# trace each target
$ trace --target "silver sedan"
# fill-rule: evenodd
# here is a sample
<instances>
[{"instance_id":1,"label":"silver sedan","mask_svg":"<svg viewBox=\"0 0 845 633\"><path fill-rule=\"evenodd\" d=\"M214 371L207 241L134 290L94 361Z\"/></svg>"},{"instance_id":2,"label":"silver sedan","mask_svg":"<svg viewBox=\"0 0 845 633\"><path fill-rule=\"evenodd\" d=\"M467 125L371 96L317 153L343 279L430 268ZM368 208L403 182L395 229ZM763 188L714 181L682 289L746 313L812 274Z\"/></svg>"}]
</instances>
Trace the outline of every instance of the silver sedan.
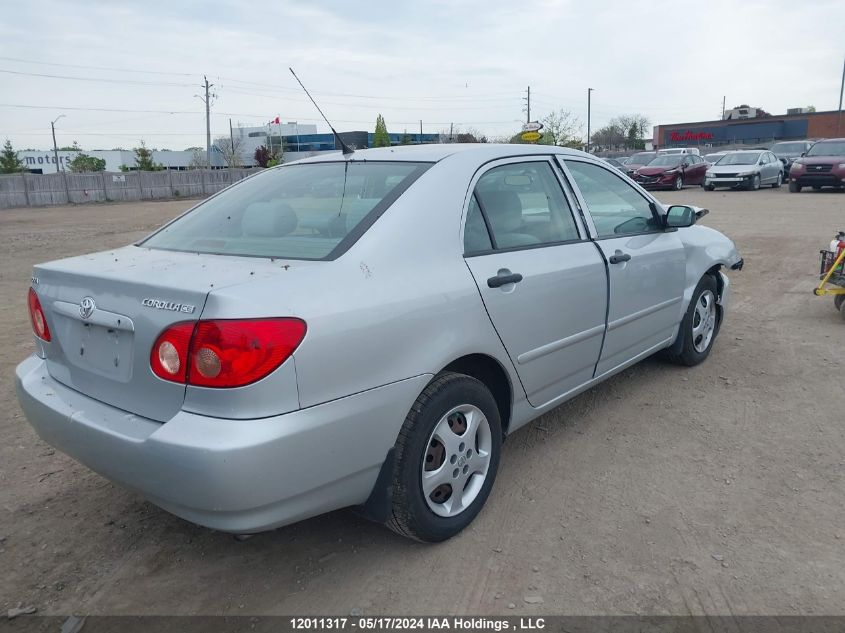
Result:
<instances>
[{"instance_id":1,"label":"silver sedan","mask_svg":"<svg viewBox=\"0 0 845 633\"><path fill-rule=\"evenodd\" d=\"M481 510L494 484L504 438L533 419L655 352L688 367L707 359L724 318L731 287L725 271L743 263L729 238L695 222L706 211L686 206L665 207L605 162L580 152L544 146L440 145L375 149L305 160L266 170L211 197L140 242L115 250L36 265L28 299L37 352L17 366L17 393L26 415L43 440L180 517L221 530L244 534L266 530L349 505L402 534L427 542L447 539L468 525Z\"/></svg>"},{"instance_id":2,"label":"silver sedan","mask_svg":"<svg viewBox=\"0 0 845 633\"><path fill-rule=\"evenodd\" d=\"M741 150L727 152L708 168L702 186L705 190L712 191L718 187L743 188L749 190L757 190L764 185L768 185L774 188L778 188L782 185L784 178L784 164L770 151L761 151Z\"/></svg>"}]
</instances>

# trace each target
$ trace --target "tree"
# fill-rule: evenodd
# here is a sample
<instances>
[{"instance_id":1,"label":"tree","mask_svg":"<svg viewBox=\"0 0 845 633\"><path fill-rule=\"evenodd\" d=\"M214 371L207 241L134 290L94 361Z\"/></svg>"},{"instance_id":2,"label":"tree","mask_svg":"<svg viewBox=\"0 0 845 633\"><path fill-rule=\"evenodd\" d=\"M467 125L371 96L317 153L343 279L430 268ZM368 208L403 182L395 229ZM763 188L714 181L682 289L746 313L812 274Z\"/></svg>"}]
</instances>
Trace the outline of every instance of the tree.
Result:
<instances>
[{"instance_id":1,"label":"tree","mask_svg":"<svg viewBox=\"0 0 845 633\"><path fill-rule=\"evenodd\" d=\"M815 113L817 110L815 106L813 105L809 105L804 109L809 113Z\"/></svg>"},{"instance_id":2,"label":"tree","mask_svg":"<svg viewBox=\"0 0 845 633\"><path fill-rule=\"evenodd\" d=\"M542 137L537 143L547 145L551 145L566 146L577 140L580 147L581 124L578 118L574 116L568 111L561 109L552 112L542 119L543 127L541 131Z\"/></svg>"},{"instance_id":3,"label":"tree","mask_svg":"<svg viewBox=\"0 0 845 633\"><path fill-rule=\"evenodd\" d=\"M82 148L79 145L77 141L73 141L73 144L70 146L57 147L59 151L81 151Z\"/></svg>"},{"instance_id":4,"label":"tree","mask_svg":"<svg viewBox=\"0 0 845 633\"><path fill-rule=\"evenodd\" d=\"M407 145L412 144L412 138L406 130L400 139L400 145Z\"/></svg>"},{"instance_id":5,"label":"tree","mask_svg":"<svg viewBox=\"0 0 845 633\"><path fill-rule=\"evenodd\" d=\"M192 149L192 154L187 167L190 170L201 169L205 168L206 164L206 158L205 149L197 147Z\"/></svg>"},{"instance_id":6,"label":"tree","mask_svg":"<svg viewBox=\"0 0 845 633\"><path fill-rule=\"evenodd\" d=\"M242 157L242 151L243 141L242 137L224 137L215 138L214 146L222 155L228 167L233 168L238 168L243 166Z\"/></svg>"},{"instance_id":7,"label":"tree","mask_svg":"<svg viewBox=\"0 0 845 633\"><path fill-rule=\"evenodd\" d=\"M18 157L17 153L13 148L10 140L6 139L6 140L1 153L0 151L0 173L5 174L11 174L23 172L26 168L23 162Z\"/></svg>"},{"instance_id":8,"label":"tree","mask_svg":"<svg viewBox=\"0 0 845 633\"><path fill-rule=\"evenodd\" d=\"M106 161L103 159L80 153L69 163L69 167L72 172L76 173L105 171Z\"/></svg>"},{"instance_id":9,"label":"tree","mask_svg":"<svg viewBox=\"0 0 845 633\"><path fill-rule=\"evenodd\" d=\"M154 161L152 157L152 150L146 148L145 144L142 140L139 147L134 148L134 152L136 156L136 169L139 171L160 171L164 169L163 165Z\"/></svg>"},{"instance_id":10,"label":"tree","mask_svg":"<svg viewBox=\"0 0 845 633\"><path fill-rule=\"evenodd\" d=\"M254 153L254 159L260 167L265 168L268 166L269 161L273 160L274 156L272 152L264 145L260 145L262 146L257 147Z\"/></svg>"},{"instance_id":11,"label":"tree","mask_svg":"<svg viewBox=\"0 0 845 633\"><path fill-rule=\"evenodd\" d=\"M375 129L373 145L375 147L389 147L391 143L390 139L383 116L380 113L377 118Z\"/></svg>"}]
</instances>

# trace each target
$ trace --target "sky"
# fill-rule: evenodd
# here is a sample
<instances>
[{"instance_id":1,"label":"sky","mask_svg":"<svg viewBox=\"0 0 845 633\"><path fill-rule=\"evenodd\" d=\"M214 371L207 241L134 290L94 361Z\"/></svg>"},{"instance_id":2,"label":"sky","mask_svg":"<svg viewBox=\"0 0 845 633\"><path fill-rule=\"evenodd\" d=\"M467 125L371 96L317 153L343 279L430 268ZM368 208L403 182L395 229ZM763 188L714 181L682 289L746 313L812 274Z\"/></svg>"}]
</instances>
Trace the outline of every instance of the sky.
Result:
<instances>
[{"instance_id":1,"label":"sky","mask_svg":"<svg viewBox=\"0 0 845 633\"><path fill-rule=\"evenodd\" d=\"M588 88L592 88L591 127L595 130L617 115L643 113L652 125L717 119L725 96L728 108L745 103L778 115L790 107L813 105L820 111L837 109L845 45L845 7L842 0L745 0L741 1L632 0L442 0L349 2L344 0L276 1L147 0L137 1L41 0L15 3L0 22L0 142L8 137L16 149L52 147L50 122L55 119L59 147L76 141L85 149L132 148L144 140L148 147L176 149L205 145L205 114L200 95L204 74L214 84L211 121L212 137L228 134L229 125L265 125L271 118L317 124L320 131L329 131L287 70L292 66L338 130L373 130L378 113L383 114L390 132L418 131L422 119L424 132L475 129L492 138L516 134L525 119L526 87L531 86L531 119L538 120L553 110L568 110L586 129Z\"/></svg>"}]
</instances>

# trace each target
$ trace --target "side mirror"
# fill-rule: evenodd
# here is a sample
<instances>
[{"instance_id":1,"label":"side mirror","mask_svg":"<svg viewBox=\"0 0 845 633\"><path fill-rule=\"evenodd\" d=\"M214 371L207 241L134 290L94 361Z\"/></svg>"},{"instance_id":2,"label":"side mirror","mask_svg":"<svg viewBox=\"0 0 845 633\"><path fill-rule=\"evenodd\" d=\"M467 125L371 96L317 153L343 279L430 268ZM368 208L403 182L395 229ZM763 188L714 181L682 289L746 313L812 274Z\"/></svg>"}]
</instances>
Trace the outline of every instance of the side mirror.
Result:
<instances>
[{"instance_id":1,"label":"side mirror","mask_svg":"<svg viewBox=\"0 0 845 633\"><path fill-rule=\"evenodd\" d=\"M664 217L664 224L666 228L682 228L692 226L697 220L701 218L709 212L709 210L685 205L671 205L668 209Z\"/></svg>"},{"instance_id":2,"label":"side mirror","mask_svg":"<svg viewBox=\"0 0 845 633\"><path fill-rule=\"evenodd\" d=\"M801 157L807 156L806 155L806 153L808 152L805 151L801 153Z\"/></svg>"}]
</instances>

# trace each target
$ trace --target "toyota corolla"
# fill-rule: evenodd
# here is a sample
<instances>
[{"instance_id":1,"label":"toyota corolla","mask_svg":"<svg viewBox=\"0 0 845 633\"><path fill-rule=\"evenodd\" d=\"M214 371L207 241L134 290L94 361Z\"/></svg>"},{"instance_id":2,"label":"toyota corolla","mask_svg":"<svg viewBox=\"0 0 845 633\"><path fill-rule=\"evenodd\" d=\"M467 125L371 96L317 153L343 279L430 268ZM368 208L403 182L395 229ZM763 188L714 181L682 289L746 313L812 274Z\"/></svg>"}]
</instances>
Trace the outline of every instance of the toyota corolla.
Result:
<instances>
[{"instance_id":1,"label":"toyota corolla","mask_svg":"<svg viewBox=\"0 0 845 633\"><path fill-rule=\"evenodd\" d=\"M37 351L16 368L17 393L26 415L43 440L174 514L199 524L239 534L262 531L350 505L402 534L424 541L439 541L458 533L478 515L494 484L504 438L536 417L657 351L680 365L695 365L708 357L725 316L731 287L725 271L743 264L731 240L696 222L706 211L686 206L665 207L607 163L577 151L542 146L440 145L378 149L306 160L263 171L206 200L140 242L120 249L36 265L27 299Z\"/></svg>"}]
</instances>

